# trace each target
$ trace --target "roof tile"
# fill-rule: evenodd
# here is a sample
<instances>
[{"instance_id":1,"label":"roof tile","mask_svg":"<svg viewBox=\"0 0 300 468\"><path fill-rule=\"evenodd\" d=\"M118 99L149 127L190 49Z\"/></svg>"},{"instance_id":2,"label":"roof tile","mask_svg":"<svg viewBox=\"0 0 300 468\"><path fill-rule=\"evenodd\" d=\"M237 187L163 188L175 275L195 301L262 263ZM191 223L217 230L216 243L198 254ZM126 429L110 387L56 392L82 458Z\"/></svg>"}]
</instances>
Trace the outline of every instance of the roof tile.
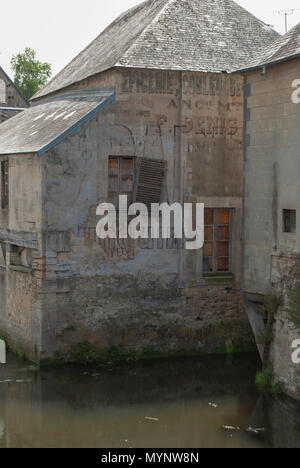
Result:
<instances>
[{"instance_id":1,"label":"roof tile","mask_svg":"<svg viewBox=\"0 0 300 468\"><path fill-rule=\"evenodd\" d=\"M295 57L299 55L300 57L300 22L286 34L274 42L271 46L267 47L264 51L257 55L255 59L249 62L246 67L241 70L242 71L258 68L267 65L278 63Z\"/></svg>"},{"instance_id":2,"label":"roof tile","mask_svg":"<svg viewBox=\"0 0 300 468\"><path fill-rule=\"evenodd\" d=\"M99 111L106 105L113 102L114 96L113 91L106 90L99 90L93 92L88 92L82 95L82 91L66 94L26 109L18 115L8 120L0 125L0 154L40 153L41 154L48 150L67 136L76 130L76 128L92 117L95 113Z\"/></svg>"},{"instance_id":3,"label":"roof tile","mask_svg":"<svg viewBox=\"0 0 300 468\"><path fill-rule=\"evenodd\" d=\"M124 13L118 18L39 92L33 98L38 98L54 92L101 72L116 66L141 68L211 72L230 71L244 65L264 47L277 39L279 35L271 28L231 0L148 0Z\"/></svg>"}]
</instances>

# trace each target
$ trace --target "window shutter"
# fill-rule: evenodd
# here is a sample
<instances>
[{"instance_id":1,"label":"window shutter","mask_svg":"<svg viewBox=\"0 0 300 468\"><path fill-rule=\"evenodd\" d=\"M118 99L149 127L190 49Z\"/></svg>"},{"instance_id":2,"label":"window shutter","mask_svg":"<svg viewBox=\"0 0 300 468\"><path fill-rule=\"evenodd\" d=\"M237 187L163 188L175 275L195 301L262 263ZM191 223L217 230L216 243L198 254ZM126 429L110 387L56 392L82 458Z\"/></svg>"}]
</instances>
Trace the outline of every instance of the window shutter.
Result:
<instances>
[{"instance_id":1,"label":"window shutter","mask_svg":"<svg viewBox=\"0 0 300 468\"><path fill-rule=\"evenodd\" d=\"M140 158L137 163L137 169L134 192L134 201L139 203L143 203L149 208L151 207L151 203L161 203L162 190L167 166L165 161L142 158Z\"/></svg>"}]
</instances>

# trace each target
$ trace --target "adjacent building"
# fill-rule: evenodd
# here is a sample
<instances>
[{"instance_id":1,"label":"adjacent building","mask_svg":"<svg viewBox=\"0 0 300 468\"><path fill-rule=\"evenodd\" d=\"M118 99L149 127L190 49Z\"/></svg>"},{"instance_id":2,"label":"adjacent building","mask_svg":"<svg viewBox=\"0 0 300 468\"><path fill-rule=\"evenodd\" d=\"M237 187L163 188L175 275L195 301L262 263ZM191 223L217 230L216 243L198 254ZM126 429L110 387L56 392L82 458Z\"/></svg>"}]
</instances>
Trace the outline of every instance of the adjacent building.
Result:
<instances>
[{"instance_id":1,"label":"adjacent building","mask_svg":"<svg viewBox=\"0 0 300 468\"><path fill-rule=\"evenodd\" d=\"M242 270L242 235L243 85L243 76L231 75L231 70L241 67L260 50L278 38L275 31L230 0L148 0L123 14L35 96L32 107L1 126L0 132L1 186L0 237L2 252L0 323L1 333L13 347L21 347L29 356L39 359L51 357L56 350L66 351L72 343L89 341L100 346L114 345L137 349L154 348L169 353L193 351L206 353L249 346L252 336L243 305L240 286ZM96 207L103 201L117 203L119 194L127 194L130 200L149 204L161 202L201 202L205 204L205 243L202 251L186 251L178 239L99 240L96 235Z\"/></svg>"},{"instance_id":2,"label":"adjacent building","mask_svg":"<svg viewBox=\"0 0 300 468\"><path fill-rule=\"evenodd\" d=\"M29 104L22 94L2 68L0 66L0 124L5 121L22 111L29 106Z\"/></svg>"},{"instance_id":3,"label":"adjacent building","mask_svg":"<svg viewBox=\"0 0 300 468\"><path fill-rule=\"evenodd\" d=\"M244 245L243 288L249 317L257 338L263 334L268 317L261 313L265 295L273 290L286 296L287 291L293 288L299 278L300 244L300 117L300 24L259 55L244 71L245 93L245 130L244 177ZM274 339L271 345L270 359L273 365L274 380L283 383L287 393L300 399L300 366L292 361L293 341L300 338L300 333L295 323L288 319L288 299L276 314L274 326ZM265 344L261 343L260 348L263 354Z\"/></svg>"}]
</instances>

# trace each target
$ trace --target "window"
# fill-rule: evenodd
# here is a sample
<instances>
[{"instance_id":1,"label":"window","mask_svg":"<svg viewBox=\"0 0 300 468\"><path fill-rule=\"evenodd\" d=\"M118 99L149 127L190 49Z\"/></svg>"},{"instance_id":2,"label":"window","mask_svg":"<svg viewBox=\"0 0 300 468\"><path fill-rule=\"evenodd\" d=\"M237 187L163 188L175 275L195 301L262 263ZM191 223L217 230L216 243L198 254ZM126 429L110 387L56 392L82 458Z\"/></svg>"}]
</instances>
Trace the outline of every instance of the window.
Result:
<instances>
[{"instance_id":1,"label":"window","mask_svg":"<svg viewBox=\"0 0 300 468\"><path fill-rule=\"evenodd\" d=\"M231 210L227 209L205 209L205 240L203 250L203 274L224 273L229 273L231 268L230 255L231 245Z\"/></svg>"},{"instance_id":2,"label":"window","mask_svg":"<svg viewBox=\"0 0 300 468\"><path fill-rule=\"evenodd\" d=\"M286 233L296 233L296 210L288 210L284 209L283 212L283 231Z\"/></svg>"},{"instance_id":3,"label":"window","mask_svg":"<svg viewBox=\"0 0 300 468\"><path fill-rule=\"evenodd\" d=\"M1 164L1 191L2 209L7 209L9 204L9 162L7 161L2 161Z\"/></svg>"},{"instance_id":4,"label":"window","mask_svg":"<svg viewBox=\"0 0 300 468\"><path fill-rule=\"evenodd\" d=\"M119 195L127 195L129 204L136 202L143 203L149 208L152 203L160 203L161 201L163 187L166 171L166 162L164 161L145 158L140 158L137 160L133 157L121 157L109 156L109 162L108 175L109 179L108 186L108 194L109 202L118 207L118 203Z\"/></svg>"},{"instance_id":5,"label":"window","mask_svg":"<svg viewBox=\"0 0 300 468\"><path fill-rule=\"evenodd\" d=\"M5 268L6 266L6 244L1 242L0 243L0 268Z\"/></svg>"},{"instance_id":6,"label":"window","mask_svg":"<svg viewBox=\"0 0 300 468\"><path fill-rule=\"evenodd\" d=\"M6 102L6 85L4 81L0 79L0 104L5 104Z\"/></svg>"},{"instance_id":7,"label":"window","mask_svg":"<svg viewBox=\"0 0 300 468\"><path fill-rule=\"evenodd\" d=\"M135 169L135 158L131 157L115 157L111 156L109 159L109 170L108 175L109 179L108 186L108 194L109 202L113 204L118 208L119 195L128 195L128 203L131 204L133 197L133 192Z\"/></svg>"},{"instance_id":8,"label":"window","mask_svg":"<svg viewBox=\"0 0 300 468\"><path fill-rule=\"evenodd\" d=\"M21 247L16 245L10 245L9 248L10 257L9 258L9 266L13 269L18 269L21 271L25 270L30 271L32 268L32 250L28 248Z\"/></svg>"}]
</instances>

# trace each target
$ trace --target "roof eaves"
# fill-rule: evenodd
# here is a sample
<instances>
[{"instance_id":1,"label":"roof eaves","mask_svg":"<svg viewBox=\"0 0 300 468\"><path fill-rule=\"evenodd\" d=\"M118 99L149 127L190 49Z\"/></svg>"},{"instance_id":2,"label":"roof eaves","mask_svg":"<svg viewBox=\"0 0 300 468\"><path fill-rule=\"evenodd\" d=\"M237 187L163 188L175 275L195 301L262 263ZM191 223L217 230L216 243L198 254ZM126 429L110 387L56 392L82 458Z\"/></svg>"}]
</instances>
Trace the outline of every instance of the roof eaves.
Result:
<instances>
[{"instance_id":1,"label":"roof eaves","mask_svg":"<svg viewBox=\"0 0 300 468\"><path fill-rule=\"evenodd\" d=\"M20 112L26 110L27 108L12 107L0 106L0 110L11 111L18 111Z\"/></svg>"},{"instance_id":2,"label":"roof eaves","mask_svg":"<svg viewBox=\"0 0 300 468\"><path fill-rule=\"evenodd\" d=\"M254 66L241 69L233 71L233 73L240 73L244 72L257 70L264 67L271 66L290 61L300 57L300 52L297 53L277 60L272 61L272 60L265 62L263 62Z\"/></svg>"},{"instance_id":3,"label":"roof eaves","mask_svg":"<svg viewBox=\"0 0 300 468\"><path fill-rule=\"evenodd\" d=\"M63 95L69 90L71 91L70 87L72 87L84 81L99 75L103 73L114 69L117 66L112 66L96 74L92 74L83 79L81 79L65 86L57 90L49 92L47 94L35 97L37 93L31 98L31 102L30 106L35 106L48 101L49 100L51 100L56 97L58 99Z\"/></svg>"}]
</instances>

